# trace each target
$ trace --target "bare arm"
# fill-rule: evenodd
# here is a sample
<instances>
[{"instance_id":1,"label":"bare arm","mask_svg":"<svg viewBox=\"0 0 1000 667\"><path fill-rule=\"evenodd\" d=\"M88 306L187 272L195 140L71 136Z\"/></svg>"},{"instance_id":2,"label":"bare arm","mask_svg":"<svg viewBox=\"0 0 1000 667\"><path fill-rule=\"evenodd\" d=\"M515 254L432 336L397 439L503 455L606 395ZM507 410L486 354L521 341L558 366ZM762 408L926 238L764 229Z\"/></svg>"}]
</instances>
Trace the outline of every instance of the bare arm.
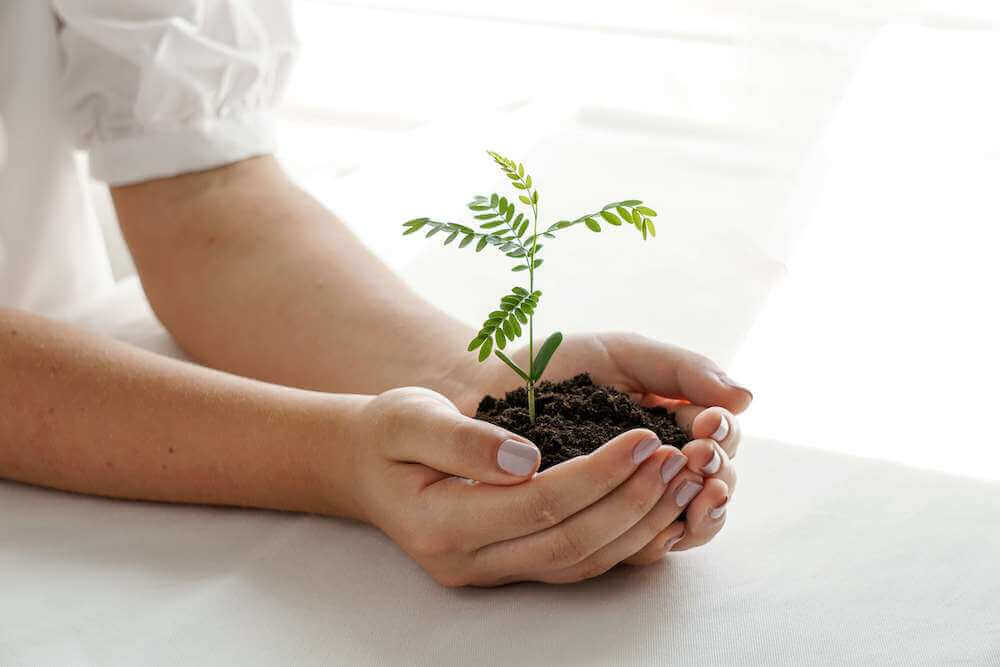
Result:
<instances>
[{"instance_id":1,"label":"bare arm","mask_svg":"<svg viewBox=\"0 0 1000 667\"><path fill-rule=\"evenodd\" d=\"M305 388L354 393L377 393L396 386L417 385L432 388L462 402L468 378L484 372L464 350L472 330L424 301L362 245L336 217L291 183L271 157L253 159L217 169L113 189L113 196L125 236L154 310L185 351L201 363L247 376ZM459 404L466 413L475 405Z\"/></svg>"},{"instance_id":2,"label":"bare arm","mask_svg":"<svg viewBox=\"0 0 1000 667\"><path fill-rule=\"evenodd\" d=\"M155 355L121 343L92 336L68 326L25 313L0 309L0 470L0 477L78 492L125 498L263 507L359 516L350 492L351 460L344 430L368 398L356 396L334 396L266 384Z\"/></svg>"}]
</instances>

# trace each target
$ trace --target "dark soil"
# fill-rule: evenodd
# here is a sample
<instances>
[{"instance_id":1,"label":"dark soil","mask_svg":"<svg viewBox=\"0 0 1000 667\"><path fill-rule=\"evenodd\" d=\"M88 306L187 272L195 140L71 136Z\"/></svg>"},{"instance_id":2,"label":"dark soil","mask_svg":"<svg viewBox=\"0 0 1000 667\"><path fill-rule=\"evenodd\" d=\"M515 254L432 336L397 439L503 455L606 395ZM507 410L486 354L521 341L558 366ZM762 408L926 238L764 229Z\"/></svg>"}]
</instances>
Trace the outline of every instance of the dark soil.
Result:
<instances>
[{"instance_id":1,"label":"dark soil","mask_svg":"<svg viewBox=\"0 0 1000 667\"><path fill-rule=\"evenodd\" d=\"M526 388L522 387L507 393L502 400L486 395L479 404L476 417L528 438L540 448L542 455L540 471L576 456L588 454L622 432L636 428L647 428L656 433L664 444L680 448L690 440L666 408L642 408L626 394L610 387L595 385L588 374L580 374L570 379L556 383L544 381L536 385L536 422L532 425L528 417Z\"/></svg>"}]
</instances>

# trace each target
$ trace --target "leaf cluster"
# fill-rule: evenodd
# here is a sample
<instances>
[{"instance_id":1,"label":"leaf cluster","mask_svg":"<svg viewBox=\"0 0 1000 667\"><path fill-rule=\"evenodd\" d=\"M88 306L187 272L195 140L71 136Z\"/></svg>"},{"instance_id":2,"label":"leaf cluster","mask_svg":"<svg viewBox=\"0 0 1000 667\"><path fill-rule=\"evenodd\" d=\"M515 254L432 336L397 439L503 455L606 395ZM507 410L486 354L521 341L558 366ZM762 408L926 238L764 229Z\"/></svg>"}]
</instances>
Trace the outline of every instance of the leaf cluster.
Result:
<instances>
[{"instance_id":1,"label":"leaf cluster","mask_svg":"<svg viewBox=\"0 0 1000 667\"><path fill-rule=\"evenodd\" d=\"M491 312L477 334L469 343L468 352L479 350L479 360L485 362L493 348L494 341L498 350L504 350L508 341L514 340L522 335L523 330L521 325L527 324L538 305L541 291L530 292L522 287L514 286L510 293L502 298L498 309Z\"/></svg>"}]
</instances>

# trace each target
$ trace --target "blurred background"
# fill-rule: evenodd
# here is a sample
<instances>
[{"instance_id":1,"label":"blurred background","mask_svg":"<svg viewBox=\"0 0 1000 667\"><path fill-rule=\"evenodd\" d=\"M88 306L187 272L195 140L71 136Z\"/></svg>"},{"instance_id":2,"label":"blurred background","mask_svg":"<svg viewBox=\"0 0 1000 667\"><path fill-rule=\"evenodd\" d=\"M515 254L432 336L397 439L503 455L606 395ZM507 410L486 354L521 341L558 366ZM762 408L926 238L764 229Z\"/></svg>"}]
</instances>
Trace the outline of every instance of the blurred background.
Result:
<instances>
[{"instance_id":1,"label":"blurred background","mask_svg":"<svg viewBox=\"0 0 1000 667\"><path fill-rule=\"evenodd\" d=\"M484 152L488 147L525 162L541 193L541 216L551 222L599 208L609 201L640 197L659 212L656 241L646 243L623 227L594 234L579 227L549 246L540 286L548 295L539 330L631 329L709 354L755 391L756 402L744 421L751 435L966 475L1000 480L1000 440L995 426L1000 368L1000 256L1000 4L994 0L872 1L812 0L649 2L410 0L364 1L296 0L301 56L280 115L280 159L302 185L331 208L426 297L475 325L511 280L502 260L399 234L401 221L424 215L464 222L468 198L504 186ZM94 185L118 276L132 272L104 191Z\"/></svg>"}]
</instances>

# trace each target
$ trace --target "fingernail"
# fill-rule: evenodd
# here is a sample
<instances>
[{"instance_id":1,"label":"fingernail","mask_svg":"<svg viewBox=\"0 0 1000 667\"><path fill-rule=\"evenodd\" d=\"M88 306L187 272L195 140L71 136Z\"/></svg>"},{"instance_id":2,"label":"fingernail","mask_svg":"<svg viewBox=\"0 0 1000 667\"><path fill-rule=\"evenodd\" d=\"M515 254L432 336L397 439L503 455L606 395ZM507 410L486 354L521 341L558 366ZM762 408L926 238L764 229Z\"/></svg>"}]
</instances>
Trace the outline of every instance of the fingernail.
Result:
<instances>
[{"instance_id":1,"label":"fingernail","mask_svg":"<svg viewBox=\"0 0 1000 667\"><path fill-rule=\"evenodd\" d=\"M678 489L675 496L676 504L681 507L686 506L700 491L704 486L689 480L683 483Z\"/></svg>"},{"instance_id":2,"label":"fingernail","mask_svg":"<svg viewBox=\"0 0 1000 667\"><path fill-rule=\"evenodd\" d=\"M728 419L724 415L720 415L720 424L714 433L709 437L719 443L721 443L726 438L729 433L730 428Z\"/></svg>"},{"instance_id":3,"label":"fingernail","mask_svg":"<svg viewBox=\"0 0 1000 667\"><path fill-rule=\"evenodd\" d=\"M633 460L635 464L639 464L651 455L660 445L660 440L655 437L648 437L637 444L633 451Z\"/></svg>"},{"instance_id":4,"label":"fingernail","mask_svg":"<svg viewBox=\"0 0 1000 667\"><path fill-rule=\"evenodd\" d=\"M665 551L670 551L684 536L683 531L681 534L675 537L668 540L665 544Z\"/></svg>"},{"instance_id":5,"label":"fingernail","mask_svg":"<svg viewBox=\"0 0 1000 667\"><path fill-rule=\"evenodd\" d=\"M721 458L717 449L713 445L713 454L712 458L701 470L706 474L711 475L717 473L721 466Z\"/></svg>"},{"instance_id":6,"label":"fingernail","mask_svg":"<svg viewBox=\"0 0 1000 667\"><path fill-rule=\"evenodd\" d=\"M718 373L717 376L722 383L733 388L746 392L750 397L752 401L753 398L753 394L748 388L734 380L724 373Z\"/></svg>"},{"instance_id":7,"label":"fingernail","mask_svg":"<svg viewBox=\"0 0 1000 667\"><path fill-rule=\"evenodd\" d=\"M663 483L667 484L687 465L687 457L682 454L674 454L667 459L662 466L660 472Z\"/></svg>"},{"instance_id":8,"label":"fingernail","mask_svg":"<svg viewBox=\"0 0 1000 667\"><path fill-rule=\"evenodd\" d=\"M728 501L728 496L720 506L714 508L709 511L709 516L713 519L718 519L722 517L726 512Z\"/></svg>"},{"instance_id":9,"label":"fingernail","mask_svg":"<svg viewBox=\"0 0 1000 667\"><path fill-rule=\"evenodd\" d=\"M523 476L532 473L541 457L538 449L533 445L508 439L501 443L497 456L497 461L500 468L512 475Z\"/></svg>"}]
</instances>

